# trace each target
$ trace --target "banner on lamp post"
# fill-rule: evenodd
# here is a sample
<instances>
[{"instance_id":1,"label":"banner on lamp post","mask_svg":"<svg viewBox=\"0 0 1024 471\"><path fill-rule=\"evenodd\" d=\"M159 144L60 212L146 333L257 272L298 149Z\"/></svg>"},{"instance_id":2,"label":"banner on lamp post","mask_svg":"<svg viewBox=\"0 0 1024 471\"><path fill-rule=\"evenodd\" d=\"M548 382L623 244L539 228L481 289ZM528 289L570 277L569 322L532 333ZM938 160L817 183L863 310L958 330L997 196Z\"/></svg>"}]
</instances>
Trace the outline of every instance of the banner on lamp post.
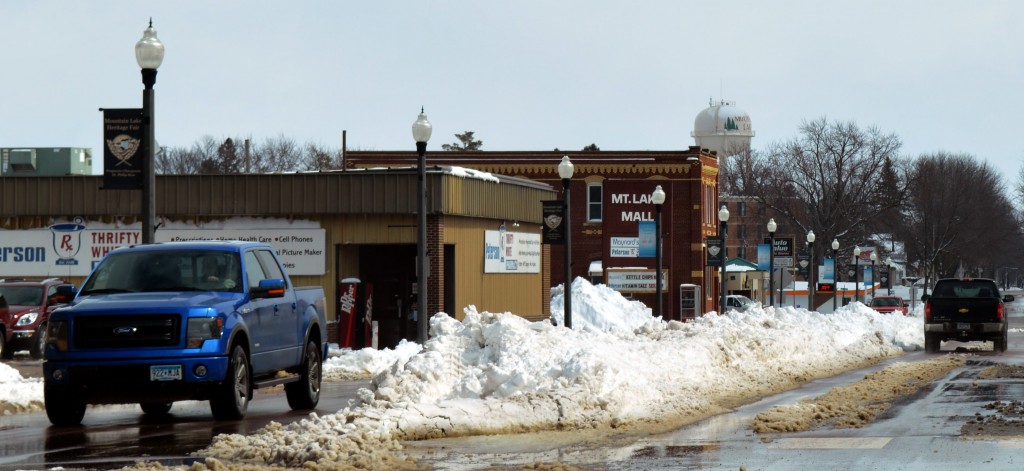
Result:
<instances>
[{"instance_id":1,"label":"banner on lamp post","mask_svg":"<svg viewBox=\"0 0 1024 471\"><path fill-rule=\"evenodd\" d=\"M143 167L145 163L145 133L142 125L143 121L143 113L141 109L103 109L103 150L104 160L103 189L133 190L143 188Z\"/></svg>"},{"instance_id":2,"label":"banner on lamp post","mask_svg":"<svg viewBox=\"0 0 1024 471\"><path fill-rule=\"evenodd\" d=\"M569 221L563 221L564 209L564 201L560 200L547 200L542 202L543 229L542 234L543 244L563 245L565 240L565 229Z\"/></svg>"},{"instance_id":3,"label":"banner on lamp post","mask_svg":"<svg viewBox=\"0 0 1024 471\"><path fill-rule=\"evenodd\" d=\"M720 267L724 265L724 258L725 254L724 251L723 238L720 236L710 236L706 238L707 256L707 266L715 266Z\"/></svg>"}]
</instances>

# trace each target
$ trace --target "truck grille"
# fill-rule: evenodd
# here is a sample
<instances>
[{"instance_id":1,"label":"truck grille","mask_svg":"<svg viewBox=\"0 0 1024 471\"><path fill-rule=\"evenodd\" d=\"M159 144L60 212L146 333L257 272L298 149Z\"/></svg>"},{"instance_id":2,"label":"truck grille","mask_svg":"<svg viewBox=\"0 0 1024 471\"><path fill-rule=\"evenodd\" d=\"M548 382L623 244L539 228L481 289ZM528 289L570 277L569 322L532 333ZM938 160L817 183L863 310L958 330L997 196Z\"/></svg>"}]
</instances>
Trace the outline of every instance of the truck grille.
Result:
<instances>
[{"instance_id":1,"label":"truck grille","mask_svg":"<svg viewBox=\"0 0 1024 471\"><path fill-rule=\"evenodd\" d=\"M79 317L74 321L74 344L77 348L86 349L152 347L163 347L178 346L180 338L180 316L176 314L157 314L155 315L138 315Z\"/></svg>"}]
</instances>

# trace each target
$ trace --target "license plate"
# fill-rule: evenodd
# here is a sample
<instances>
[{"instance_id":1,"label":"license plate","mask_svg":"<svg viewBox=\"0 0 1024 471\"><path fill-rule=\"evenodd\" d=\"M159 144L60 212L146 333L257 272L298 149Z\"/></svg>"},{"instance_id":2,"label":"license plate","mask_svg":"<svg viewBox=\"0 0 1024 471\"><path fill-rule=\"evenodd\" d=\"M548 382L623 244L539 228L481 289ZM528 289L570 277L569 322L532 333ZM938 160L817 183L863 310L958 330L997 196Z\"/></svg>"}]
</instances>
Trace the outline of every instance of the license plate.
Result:
<instances>
[{"instance_id":1,"label":"license plate","mask_svg":"<svg viewBox=\"0 0 1024 471\"><path fill-rule=\"evenodd\" d=\"M970 330L971 328L971 324L969 323L957 323L957 330Z\"/></svg>"},{"instance_id":2,"label":"license plate","mask_svg":"<svg viewBox=\"0 0 1024 471\"><path fill-rule=\"evenodd\" d=\"M154 365L150 367L150 377L151 381L167 381L180 380L183 378L181 365Z\"/></svg>"}]
</instances>

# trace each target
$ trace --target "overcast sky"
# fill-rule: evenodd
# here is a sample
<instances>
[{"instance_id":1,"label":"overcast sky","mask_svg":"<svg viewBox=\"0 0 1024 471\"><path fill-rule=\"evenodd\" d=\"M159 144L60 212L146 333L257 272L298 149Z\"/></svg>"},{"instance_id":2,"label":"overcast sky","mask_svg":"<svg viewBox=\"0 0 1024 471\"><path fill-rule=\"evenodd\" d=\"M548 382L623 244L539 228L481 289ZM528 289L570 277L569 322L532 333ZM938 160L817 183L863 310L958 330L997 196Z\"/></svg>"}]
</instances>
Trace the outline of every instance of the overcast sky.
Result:
<instances>
[{"instance_id":1,"label":"overcast sky","mask_svg":"<svg viewBox=\"0 0 1024 471\"><path fill-rule=\"evenodd\" d=\"M619 1L255 1L3 1L0 5L0 98L0 147L91 147L98 157L102 148L101 108L141 107L142 83L133 48L151 17L167 52L156 82L156 136L162 146L188 146L202 136L267 138L281 136L340 149L343 129L348 131L348 149L375 150L415 149L409 128L423 105L435 129L428 151L454 141L454 134L473 129L486 150L576 150L595 142L602 150L676 150L695 144L690 134L695 117L713 99L731 99L751 116L755 150L796 137L802 121L825 117L898 134L908 156L939 151L966 152L991 163L1012 184L1024 160L1024 143L1013 131L1022 96L1024 2L1012 1Z\"/></svg>"}]
</instances>

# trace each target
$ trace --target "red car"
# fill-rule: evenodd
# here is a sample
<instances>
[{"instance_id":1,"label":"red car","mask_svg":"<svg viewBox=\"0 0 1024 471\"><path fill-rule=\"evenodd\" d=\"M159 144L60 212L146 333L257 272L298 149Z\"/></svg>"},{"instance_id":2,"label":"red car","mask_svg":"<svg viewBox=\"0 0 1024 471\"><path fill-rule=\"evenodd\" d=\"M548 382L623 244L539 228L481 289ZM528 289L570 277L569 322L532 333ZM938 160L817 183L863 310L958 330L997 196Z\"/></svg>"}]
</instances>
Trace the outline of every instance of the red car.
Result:
<instances>
[{"instance_id":1,"label":"red car","mask_svg":"<svg viewBox=\"0 0 1024 471\"><path fill-rule=\"evenodd\" d=\"M74 287L58 277L39 281L15 280L0 280L0 306L7 305L0 308L0 358L10 359L16 351L28 350L32 357L37 359L42 357L46 325L51 312L69 299L66 295L58 292L60 286Z\"/></svg>"},{"instance_id":2,"label":"red car","mask_svg":"<svg viewBox=\"0 0 1024 471\"><path fill-rule=\"evenodd\" d=\"M898 296L875 296L871 302L870 307L881 313L899 313L903 315L907 315L908 311L907 307L902 298Z\"/></svg>"}]
</instances>

